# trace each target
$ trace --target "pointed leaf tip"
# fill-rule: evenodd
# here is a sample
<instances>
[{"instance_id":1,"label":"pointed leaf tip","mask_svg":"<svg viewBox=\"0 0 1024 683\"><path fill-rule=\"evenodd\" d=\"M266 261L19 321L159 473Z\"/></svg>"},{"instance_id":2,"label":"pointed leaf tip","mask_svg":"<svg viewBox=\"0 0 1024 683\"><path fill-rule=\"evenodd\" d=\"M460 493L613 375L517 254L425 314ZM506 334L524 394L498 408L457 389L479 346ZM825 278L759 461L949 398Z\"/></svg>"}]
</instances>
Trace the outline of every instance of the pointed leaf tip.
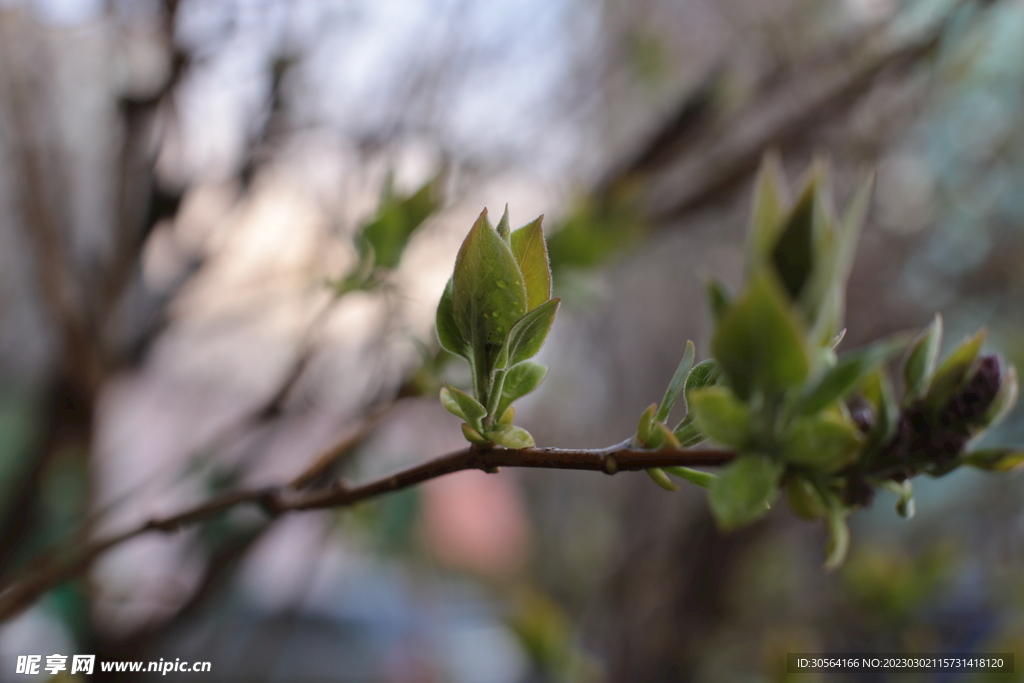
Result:
<instances>
[{"instance_id":1,"label":"pointed leaf tip","mask_svg":"<svg viewBox=\"0 0 1024 683\"><path fill-rule=\"evenodd\" d=\"M468 344L475 364L480 364L481 369L488 372L493 369L512 327L526 313L526 290L518 265L510 249L486 220L486 209L474 225L459 251L453 276L452 305L453 316L460 332Z\"/></svg>"},{"instance_id":2,"label":"pointed leaf tip","mask_svg":"<svg viewBox=\"0 0 1024 683\"><path fill-rule=\"evenodd\" d=\"M695 357L695 346L692 341L687 341L683 356L670 382L654 419L659 422L665 422L668 418L675 403L690 373Z\"/></svg>"},{"instance_id":3,"label":"pointed leaf tip","mask_svg":"<svg viewBox=\"0 0 1024 683\"><path fill-rule=\"evenodd\" d=\"M543 214L535 220L512 233L510 242L513 253L521 270L527 293L527 309L533 310L551 298L552 284L550 265L547 248L542 229Z\"/></svg>"},{"instance_id":4,"label":"pointed leaf tip","mask_svg":"<svg viewBox=\"0 0 1024 683\"><path fill-rule=\"evenodd\" d=\"M549 300L522 316L513 326L508 336L507 348L508 358L508 365L515 365L532 357L538 353L543 345L551 328L560 304L560 298L555 298Z\"/></svg>"},{"instance_id":5,"label":"pointed leaf tip","mask_svg":"<svg viewBox=\"0 0 1024 683\"><path fill-rule=\"evenodd\" d=\"M906 390L907 400L914 400L922 396L927 390L935 370L942 337L943 321L940 314L936 314L933 320L914 341L909 349L903 364L903 374Z\"/></svg>"}]
</instances>

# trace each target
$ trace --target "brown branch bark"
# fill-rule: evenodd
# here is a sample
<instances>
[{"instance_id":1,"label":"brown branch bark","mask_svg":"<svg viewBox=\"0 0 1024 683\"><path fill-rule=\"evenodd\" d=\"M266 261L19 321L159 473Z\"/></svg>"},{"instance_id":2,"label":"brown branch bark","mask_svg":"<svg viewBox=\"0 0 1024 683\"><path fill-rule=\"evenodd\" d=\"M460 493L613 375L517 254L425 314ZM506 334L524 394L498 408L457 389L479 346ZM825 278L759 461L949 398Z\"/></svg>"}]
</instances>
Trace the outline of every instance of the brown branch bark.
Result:
<instances>
[{"instance_id":1,"label":"brown branch bark","mask_svg":"<svg viewBox=\"0 0 1024 683\"><path fill-rule=\"evenodd\" d=\"M169 533L209 519L240 505L257 505L273 517L286 512L345 507L459 471L477 469L493 473L502 467L595 471L611 475L621 471L635 471L656 467L685 466L717 466L729 463L735 456L731 451L704 449L639 450L622 444L603 449L583 449L533 448L517 450L469 447L406 469L378 480L354 487L337 480L333 486L312 491L303 491L290 486L242 490L225 494L198 506L171 516L152 519L124 532L77 547L63 557L42 566L34 566L0 588L0 622L13 617L54 586L86 570L100 554L131 539L152 531Z\"/></svg>"}]
</instances>

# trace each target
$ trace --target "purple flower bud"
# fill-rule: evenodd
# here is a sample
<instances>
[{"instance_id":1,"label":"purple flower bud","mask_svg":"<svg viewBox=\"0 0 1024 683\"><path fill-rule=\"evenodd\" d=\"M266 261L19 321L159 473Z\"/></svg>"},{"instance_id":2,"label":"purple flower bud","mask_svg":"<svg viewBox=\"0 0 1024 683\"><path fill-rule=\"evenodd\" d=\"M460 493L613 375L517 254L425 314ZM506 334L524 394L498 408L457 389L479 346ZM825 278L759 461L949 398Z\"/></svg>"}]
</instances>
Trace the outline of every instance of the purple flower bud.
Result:
<instances>
[{"instance_id":1,"label":"purple flower bud","mask_svg":"<svg viewBox=\"0 0 1024 683\"><path fill-rule=\"evenodd\" d=\"M975 426L992 403L999 391L1003 378L1003 373L998 356L989 354L981 357L978 361L975 373L959 393L953 396L940 413L938 422L943 426L960 432L969 433L971 426Z\"/></svg>"}]
</instances>

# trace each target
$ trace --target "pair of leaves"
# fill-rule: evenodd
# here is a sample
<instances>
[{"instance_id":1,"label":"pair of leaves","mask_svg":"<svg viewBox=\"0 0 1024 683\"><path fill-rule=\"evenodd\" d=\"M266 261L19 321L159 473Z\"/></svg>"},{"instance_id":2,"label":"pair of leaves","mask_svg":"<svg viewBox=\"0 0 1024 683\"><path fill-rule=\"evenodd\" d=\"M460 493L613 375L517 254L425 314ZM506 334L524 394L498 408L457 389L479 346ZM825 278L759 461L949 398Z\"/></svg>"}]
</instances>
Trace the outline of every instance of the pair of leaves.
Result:
<instances>
[{"instance_id":1,"label":"pair of leaves","mask_svg":"<svg viewBox=\"0 0 1024 683\"><path fill-rule=\"evenodd\" d=\"M680 447L679 441L665 423L656 419L658 408L657 404L651 404L642 414L638 422L637 430L632 443L633 447L656 449L669 448L676 449ZM670 480L663 470L659 468L650 468L645 470L652 480L662 488L672 492L678 490L678 486Z\"/></svg>"},{"instance_id":2,"label":"pair of leaves","mask_svg":"<svg viewBox=\"0 0 1024 683\"><path fill-rule=\"evenodd\" d=\"M659 405L651 404L640 417L634 442L635 446L647 448L687 448L704 440L704 435L694 422L690 407L690 398L694 392L716 382L721 373L718 365L712 358L693 366L696 350L692 341L687 341L686 349ZM671 473L699 486L708 488L714 476L684 467L654 468L646 470L653 481L666 490L675 491L679 488L666 474ZM687 411L686 416L674 430L670 430L665 423L681 395Z\"/></svg>"},{"instance_id":3,"label":"pair of leaves","mask_svg":"<svg viewBox=\"0 0 1024 683\"><path fill-rule=\"evenodd\" d=\"M520 448L534 445L532 438L526 431L512 425L515 413L512 403L536 389L546 376L547 368L539 364L527 361L516 365L508 370L501 385L501 393L495 414L499 417L496 429L487 430L482 422L488 411L478 400L466 393L450 385L443 387L440 395L441 401L445 408L454 415L466 421L466 426L473 431L466 434L469 440L478 443L494 442L509 448Z\"/></svg>"},{"instance_id":4,"label":"pair of leaves","mask_svg":"<svg viewBox=\"0 0 1024 683\"><path fill-rule=\"evenodd\" d=\"M871 178L863 184L851 202L841 220L836 218L826 192L828 170L825 163L818 161L810 172L796 201L791 206L784 173L776 155L770 154L765 157L756 185L749 240L751 270L768 269L776 276L789 301L796 306L815 343L824 343L839 330L843 313L843 292L849 272L858 235L868 207L872 182Z\"/></svg>"},{"instance_id":5,"label":"pair of leaves","mask_svg":"<svg viewBox=\"0 0 1024 683\"><path fill-rule=\"evenodd\" d=\"M683 392L687 408L687 413L683 420L677 425L673 432L681 447L686 448L696 445L705 440L706 436L695 422L694 413L692 409L694 391L715 385L718 381L722 374L720 366L714 359L707 359L693 367L686 379Z\"/></svg>"}]
</instances>

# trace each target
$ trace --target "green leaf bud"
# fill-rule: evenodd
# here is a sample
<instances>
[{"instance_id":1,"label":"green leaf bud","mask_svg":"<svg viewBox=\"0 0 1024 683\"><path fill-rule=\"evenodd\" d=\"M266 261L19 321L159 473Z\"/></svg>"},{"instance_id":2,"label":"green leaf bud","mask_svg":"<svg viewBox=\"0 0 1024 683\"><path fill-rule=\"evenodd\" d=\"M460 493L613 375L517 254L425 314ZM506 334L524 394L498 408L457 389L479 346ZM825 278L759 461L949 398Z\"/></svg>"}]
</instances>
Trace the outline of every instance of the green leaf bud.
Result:
<instances>
[{"instance_id":1,"label":"green leaf bud","mask_svg":"<svg viewBox=\"0 0 1024 683\"><path fill-rule=\"evenodd\" d=\"M641 415L637 425L635 442L639 447L647 448L651 442L654 425L653 419L657 409L657 405L652 403Z\"/></svg>"}]
</instances>

